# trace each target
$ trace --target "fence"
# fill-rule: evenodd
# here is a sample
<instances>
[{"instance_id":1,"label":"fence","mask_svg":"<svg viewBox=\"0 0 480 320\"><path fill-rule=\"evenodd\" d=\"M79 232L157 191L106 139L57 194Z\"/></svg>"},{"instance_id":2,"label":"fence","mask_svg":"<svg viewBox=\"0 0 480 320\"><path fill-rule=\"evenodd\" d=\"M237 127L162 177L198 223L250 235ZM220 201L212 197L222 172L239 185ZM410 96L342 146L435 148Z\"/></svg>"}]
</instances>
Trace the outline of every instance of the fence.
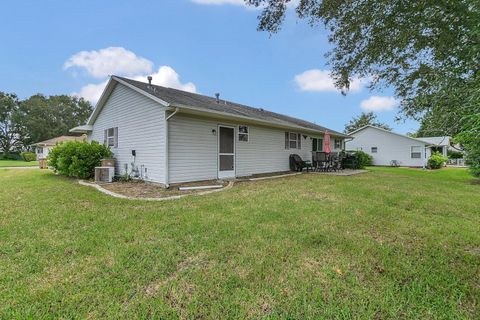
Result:
<instances>
[{"instance_id":1,"label":"fence","mask_svg":"<svg viewBox=\"0 0 480 320\"><path fill-rule=\"evenodd\" d=\"M458 166L464 167L466 166L465 161L465 159L449 159L447 163L447 165Z\"/></svg>"}]
</instances>

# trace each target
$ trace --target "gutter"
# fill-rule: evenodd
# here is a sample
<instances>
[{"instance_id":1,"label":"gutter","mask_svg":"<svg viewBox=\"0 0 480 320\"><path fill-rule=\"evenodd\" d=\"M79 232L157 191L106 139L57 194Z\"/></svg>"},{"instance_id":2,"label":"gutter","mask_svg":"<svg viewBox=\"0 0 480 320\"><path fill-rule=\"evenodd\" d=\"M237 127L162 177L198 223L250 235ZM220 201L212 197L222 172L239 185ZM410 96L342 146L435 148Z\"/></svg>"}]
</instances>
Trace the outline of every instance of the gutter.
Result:
<instances>
[{"instance_id":1,"label":"gutter","mask_svg":"<svg viewBox=\"0 0 480 320\"><path fill-rule=\"evenodd\" d=\"M165 139L165 188L169 188L169 137L169 130L168 120L169 120L178 113L180 109L178 107L174 109L174 112L167 117L165 118L164 129L165 135L164 133Z\"/></svg>"},{"instance_id":2,"label":"gutter","mask_svg":"<svg viewBox=\"0 0 480 320\"><path fill-rule=\"evenodd\" d=\"M222 118L226 119L230 121L238 121L242 120L249 123L258 124L269 127L300 131L301 132L308 132L311 134L323 134L326 132L317 129L313 129L297 125L293 125L288 123L283 123L275 122L259 119L254 118L241 115L234 115L229 113L201 108L180 104L175 104L175 107L183 109L184 113L216 118L211 115L217 115L217 118ZM333 133L331 129L326 128L330 133L331 136L343 138L348 138L352 136L345 134L339 132Z\"/></svg>"}]
</instances>

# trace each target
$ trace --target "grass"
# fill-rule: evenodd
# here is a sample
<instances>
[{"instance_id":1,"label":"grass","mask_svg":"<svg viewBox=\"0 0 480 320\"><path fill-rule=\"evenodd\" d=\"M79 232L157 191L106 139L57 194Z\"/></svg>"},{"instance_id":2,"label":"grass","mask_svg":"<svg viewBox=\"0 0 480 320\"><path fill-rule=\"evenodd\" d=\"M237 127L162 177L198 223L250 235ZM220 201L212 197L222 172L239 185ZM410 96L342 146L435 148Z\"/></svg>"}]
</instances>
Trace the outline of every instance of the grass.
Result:
<instances>
[{"instance_id":1,"label":"grass","mask_svg":"<svg viewBox=\"0 0 480 320\"><path fill-rule=\"evenodd\" d=\"M29 166L27 167L34 166L39 166L38 161L32 161L28 162L21 160L0 160L0 168L3 167L24 167Z\"/></svg>"},{"instance_id":2,"label":"grass","mask_svg":"<svg viewBox=\"0 0 480 320\"><path fill-rule=\"evenodd\" d=\"M337 177L312 174L252 183L242 183L225 192L161 203L115 199L47 171L0 170L0 318L249 318L328 319L337 318L478 319L480 315L480 186L463 169L446 169L433 172L398 168L372 168L371 172L351 177Z\"/></svg>"}]
</instances>

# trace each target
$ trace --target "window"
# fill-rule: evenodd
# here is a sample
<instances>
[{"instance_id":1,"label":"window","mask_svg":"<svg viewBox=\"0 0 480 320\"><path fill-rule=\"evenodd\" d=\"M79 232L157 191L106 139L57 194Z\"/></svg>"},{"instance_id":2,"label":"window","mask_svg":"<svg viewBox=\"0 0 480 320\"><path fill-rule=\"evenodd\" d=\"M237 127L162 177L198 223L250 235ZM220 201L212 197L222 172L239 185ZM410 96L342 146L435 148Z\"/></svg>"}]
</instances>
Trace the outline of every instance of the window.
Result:
<instances>
[{"instance_id":1,"label":"window","mask_svg":"<svg viewBox=\"0 0 480 320\"><path fill-rule=\"evenodd\" d=\"M114 148L118 147L118 127L114 127L114 128L105 129L104 134L104 144L109 147L114 147Z\"/></svg>"},{"instance_id":2,"label":"window","mask_svg":"<svg viewBox=\"0 0 480 320\"><path fill-rule=\"evenodd\" d=\"M312 151L317 152L322 152L324 144L323 139L316 138L312 138Z\"/></svg>"},{"instance_id":3,"label":"window","mask_svg":"<svg viewBox=\"0 0 480 320\"><path fill-rule=\"evenodd\" d=\"M244 142L248 142L249 140L249 127L247 126L239 126L238 133L238 141Z\"/></svg>"},{"instance_id":4,"label":"window","mask_svg":"<svg viewBox=\"0 0 480 320\"><path fill-rule=\"evenodd\" d=\"M43 152L43 148L42 147L38 147L36 148L37 154L42 154Z\"/></svg>"},{"instance_id":5,"label":"window","mask_svg":"<svg viewBox=\"0 0 480 320\"><path fill-rule=\"evenodd\" d=\"M371 147L371 153L377 153L378 149L377 147Z\"/></svg>"},{"instance_id":6,"label":"window","mask_svg":"<svg viewBox=\"0 0 480 320\"><path fill-rule=\"evenodd\" d=\"M411 158L421 158L422 151L422 147L420 146L412 146L411 149Z\"/></svg>"},{"instance_id":7,"label":"window","mask_svg":"<svg viewBox=\"0 0 480 320\"><path fill-rule=\"evenodd\" d=\"M334 148L337 149L342 149L342 140L340 139L334 139Z\"/></svg>"},{"instance_id":8,"label":"window","mask_svg":"<svg viewBox=\"0 0 480 320\"><path fill-rule=\"evenodd\" d=\"M285 149L301 149L301 134L297 133L285 132Z\"/></svg>"}]
</instances>

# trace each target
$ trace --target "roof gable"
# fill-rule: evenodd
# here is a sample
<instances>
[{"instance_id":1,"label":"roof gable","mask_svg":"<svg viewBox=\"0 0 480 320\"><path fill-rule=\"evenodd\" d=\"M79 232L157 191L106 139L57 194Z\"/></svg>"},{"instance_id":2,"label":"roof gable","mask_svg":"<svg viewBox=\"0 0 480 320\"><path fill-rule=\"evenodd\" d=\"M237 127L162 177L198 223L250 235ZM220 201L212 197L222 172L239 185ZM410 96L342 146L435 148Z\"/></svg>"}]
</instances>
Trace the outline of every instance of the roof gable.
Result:
<instances>
[{"instance_id":1,"label":"roof gable","mask_svg":"<svg viewBox=\"0 0 480 320\"><path fill-rule=\"evenodd\" d=\"M355 134L368 128L375 129L382 132L386 134L389 134L412 140L425 144L429 144L429 143L420 139L415 138L404 135L391 131L375 126L371 125L366 125L348 134L355 137Z\"/></svg>"}]
</instances>

